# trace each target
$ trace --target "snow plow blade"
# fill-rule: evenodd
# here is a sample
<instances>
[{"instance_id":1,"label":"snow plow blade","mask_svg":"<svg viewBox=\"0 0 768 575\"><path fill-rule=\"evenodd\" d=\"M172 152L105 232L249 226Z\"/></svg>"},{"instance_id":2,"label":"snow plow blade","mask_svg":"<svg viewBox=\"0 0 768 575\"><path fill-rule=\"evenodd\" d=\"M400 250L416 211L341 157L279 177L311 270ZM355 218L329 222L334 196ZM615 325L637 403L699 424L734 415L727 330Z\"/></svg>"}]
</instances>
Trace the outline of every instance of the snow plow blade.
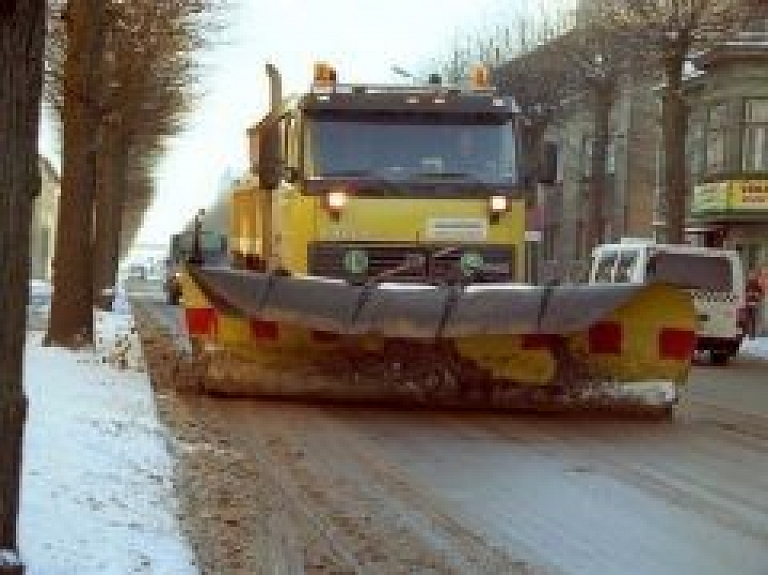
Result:
<instances>
[{"instance_id":1,"label":"snow plow blade","mask_svg":"<svg viewBox=\"0 0 768 575\"><path fill-rule=\"evenodd\" d=\"M392 403L449 407L554 409L580 407L660 407L666 409L673 405L689 373L695 341L693 305L687 293L665 285L537 286L510 284L483 284L441 287L403 284L353 285L339 280L273 275L211 267L189 266L182 279L184 315L190 340L205 360L201 391L217 394Z\"/></svg>"}]
</instances>

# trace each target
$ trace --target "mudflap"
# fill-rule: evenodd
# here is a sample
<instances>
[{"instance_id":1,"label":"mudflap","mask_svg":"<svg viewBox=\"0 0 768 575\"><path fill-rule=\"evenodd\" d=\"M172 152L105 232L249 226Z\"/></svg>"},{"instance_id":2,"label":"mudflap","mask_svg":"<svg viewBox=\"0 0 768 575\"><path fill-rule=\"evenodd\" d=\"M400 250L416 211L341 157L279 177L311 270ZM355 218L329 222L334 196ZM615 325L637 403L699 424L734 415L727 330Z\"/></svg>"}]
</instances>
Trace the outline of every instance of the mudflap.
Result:
<instances>
[{"instance_id":1,"label":"mudflap","mask_svg":"<svg viewBox=\"0 0 768 575\"><path fill-rule=\"evenodd\" d=\"M693 306L687 293L664 285L553 286L547 287L501 284L457 288L387 284L365 287L324 279L275 276L217 268L191 268L183 279L185 315L190 336L206 357L208 369L204 390L212 394L387 403L453 408L552 409L592 408L667 409L677 400L678 391L687 379L695 343Z\"/></svg>"}]
</instances>

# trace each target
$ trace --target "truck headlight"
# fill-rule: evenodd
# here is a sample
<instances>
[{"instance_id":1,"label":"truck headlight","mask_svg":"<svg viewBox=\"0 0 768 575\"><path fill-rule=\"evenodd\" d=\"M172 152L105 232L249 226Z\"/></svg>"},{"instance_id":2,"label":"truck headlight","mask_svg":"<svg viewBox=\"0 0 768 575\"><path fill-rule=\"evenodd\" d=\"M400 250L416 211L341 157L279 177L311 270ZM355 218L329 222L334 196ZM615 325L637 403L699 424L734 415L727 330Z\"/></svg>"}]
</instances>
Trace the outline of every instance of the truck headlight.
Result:
<instances>
[{"instance_id":1,"label":"truck headlight","mask_svg":"<svg viewBox=\"0 0 768 575\"><path fill-rule=\"evenodd\" d=\"M334 212L338 212L342 210L348 201L348 197L346 191L335 190L327 193L326 200L328 209Z\"/></svg>"},{"instance_id":2,"label":"truck headlight","mask_svg":"<svg viewBox=\"0 0 768 575\"><path fill-rule=\"evenodd\" d=\"M491 196L490 201L490 211L494 214L498 214L507 210L508 205L507 196Z\"/></svg>"}]
</instances>

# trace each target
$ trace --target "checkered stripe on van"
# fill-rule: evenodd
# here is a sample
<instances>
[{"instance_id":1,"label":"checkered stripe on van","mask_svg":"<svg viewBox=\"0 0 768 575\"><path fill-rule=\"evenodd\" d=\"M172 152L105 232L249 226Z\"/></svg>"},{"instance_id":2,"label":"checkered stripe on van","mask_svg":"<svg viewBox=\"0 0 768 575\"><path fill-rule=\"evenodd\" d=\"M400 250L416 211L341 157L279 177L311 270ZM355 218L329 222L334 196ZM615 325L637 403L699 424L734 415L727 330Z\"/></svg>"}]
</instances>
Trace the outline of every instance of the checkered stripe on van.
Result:
<instances>
[{"instance_id":1,"label":"checkered stripe on van","mask_svg":"<svg viewBox=\"0 0 768 575\"><path fill-rule=\"evenodd\" d=\"M691 292L694 298L694 299L705 302L720 303L738 303L738 296L731 293L714 292L701 290L694 290Z\"/></svg>"}]
</instances>

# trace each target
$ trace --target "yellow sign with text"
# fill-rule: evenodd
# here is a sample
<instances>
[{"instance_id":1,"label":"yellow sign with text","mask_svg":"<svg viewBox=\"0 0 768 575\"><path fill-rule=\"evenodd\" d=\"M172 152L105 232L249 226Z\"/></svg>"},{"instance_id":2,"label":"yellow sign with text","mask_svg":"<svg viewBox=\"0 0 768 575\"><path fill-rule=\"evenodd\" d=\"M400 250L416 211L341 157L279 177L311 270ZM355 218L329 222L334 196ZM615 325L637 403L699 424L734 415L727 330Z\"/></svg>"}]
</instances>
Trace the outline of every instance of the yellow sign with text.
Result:
<instances>
[{"instance_id":1,"label":"yellow sign with text","mask_svg":"<svg viewBox=\"0 0 768 575\"><path fill-rule=\"evenodd\" d=\"M768 211L768 180L746 180L744 181L726 181L706 183L695 186L691 206L691 214L702 214L716 212L741 212Z\"/></svg>"},{"instance_id":2,"label":"yellow sign with text","mask_svg":"<svg viewBox=\"0 0 768 575\"><path fill-rule=\"evenodd\" d=\"M768 211L768 181L742 181L732 182L731 187L730 202L729 209L733 211Z\"/></svg>"}]
</instances>

